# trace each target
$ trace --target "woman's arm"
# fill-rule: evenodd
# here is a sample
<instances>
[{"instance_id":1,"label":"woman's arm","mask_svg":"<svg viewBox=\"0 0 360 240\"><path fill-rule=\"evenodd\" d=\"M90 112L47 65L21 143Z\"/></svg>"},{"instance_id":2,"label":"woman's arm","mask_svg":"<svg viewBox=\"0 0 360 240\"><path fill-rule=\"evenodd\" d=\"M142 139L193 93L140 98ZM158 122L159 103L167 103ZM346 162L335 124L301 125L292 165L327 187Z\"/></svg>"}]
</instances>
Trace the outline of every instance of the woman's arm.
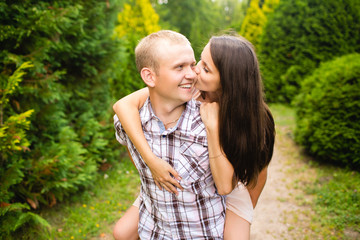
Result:
<instances>
[{"instance_id":1,"label":"woman's arm","mask_svg":"<svg viewBox=\"0 0 360 240\"><path fill-rule=\"evenodd\" d=\"M219 133L218 119L219 107L218 103L212 102L214 103L202 103L200 109L201 118L204 123L206 127L207 135L210 166L215 183L219 194L224 195L230 194L236 185L233 175L234 175L234 170L232 164L228 160L225 155L220 148Z\"/></svg>"},{"instance_id":2,"label":"woman's arm","mask_svg":"<svg viewBox=\"0 0 360 240\"><path fill-rule=\"evenodd\" d=\"M177 172L166 162L155 155L150 148L145 138L142 128L139 113L139 109L143 106L149 95L148 88L143 88L119 100L113 105L113 109L118 117L124 129L132 142L141 155L143 159L150 169L156 184L161 190L163 186L168 191L177 194L176 187L182 189L181 185L169 174L172 174L177 180L181 179Z\"/></svg>"},{"instance_id":3,"label":"woman's arm","mask_svg":"<svg viewBox=\"0 0 360 240\"><path fill-rule=\"evenodd\" d=\"M265 185L267 178L267 167L265 167L260 173L256 184L253 188L247 187L248 190L250 195L254 209L258 201L260 195Z\"/></svg>"}]
</instances>

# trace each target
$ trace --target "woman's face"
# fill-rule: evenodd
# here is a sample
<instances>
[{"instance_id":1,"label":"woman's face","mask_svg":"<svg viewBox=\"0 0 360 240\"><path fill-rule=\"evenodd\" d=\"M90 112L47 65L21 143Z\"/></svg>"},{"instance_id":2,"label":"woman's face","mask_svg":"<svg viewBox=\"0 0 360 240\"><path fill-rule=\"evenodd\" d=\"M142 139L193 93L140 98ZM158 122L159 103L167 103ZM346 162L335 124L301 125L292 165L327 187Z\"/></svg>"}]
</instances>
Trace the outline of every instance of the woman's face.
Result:
<instances>
[{"instance_id":1,"label":"woman's face","mask_svg":"<svg viewBox=\"0 0 360 240\"><path fill-rule=\"evenodd\" d=\"M218 70L215 66L211 56L210 49L210 43L208 43L203 50L201 56L201 60L198 62L196 71L198 75L198 79L195 85L196 88L202 91L211 92L217 92L221 90L220 79L220 75Z\"/></svg>"}]
</instances>

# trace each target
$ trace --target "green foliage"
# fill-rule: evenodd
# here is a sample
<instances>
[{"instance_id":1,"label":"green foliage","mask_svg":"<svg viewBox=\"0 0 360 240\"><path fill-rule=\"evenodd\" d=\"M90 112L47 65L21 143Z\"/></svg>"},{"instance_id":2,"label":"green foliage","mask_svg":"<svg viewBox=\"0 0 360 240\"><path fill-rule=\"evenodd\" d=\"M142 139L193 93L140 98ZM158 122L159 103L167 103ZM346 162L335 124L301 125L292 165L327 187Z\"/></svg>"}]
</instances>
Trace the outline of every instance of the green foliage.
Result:
<instances>
[{"instance_id":1,"label":"green foliage","mask_svg":"<svg viewBox=\"0 0 360 240\"><path fill-rule=\"evenodd\" d=\"M260 10L259 4L259 0L251 0L250 5L251 6L247 9L246 16L243 22L241 27L240 34L241 35L251 42L254 46L258 46L259 40L263 30L263 26L264 26L266 21L266 17L261 9Z\"/></svg>"},{"instance_id":2,"label":"green foliage","mask_svg":"<svg viewBox=\"0 0 360 240\"><path fill-rule=\"evenodd\" d=\"M34 202L36 207L40 203L54 205L58 201L62 201L64 197L68 196L72 193L75 193L87 186L93 181L97 169L95 160L93 158L89 159L85 157L87 153L86 149L82 148L81 144L77 141L75 132L69 127L64 127L59 134L59 142L50 144L44 144L41 148L47 150L40 153L41 155L39 161L33 161L31 167L31 172L25 178L24 184L17 190L22 194L28 196L32 196L30 199Z\"/></svg>"},{"instance_id":3,"label":"green foliage","mask_svg":"<svg viewBox=\"0 0 360 240\"><path fill-rule=\"evenodd\" d=\"M303 145L309 152L317 158L328 162L332 162L360 169L360 140L359 136L360 128L360 89L360 54L350 54L323 64L309 77L303 81L300 93L295 100L297 116L296 141Z\"/></svg>"},{"instance_id":4,"label":"green foliage","mask_svg":"<svg viewBox=\"0 0 360 240\"><path fill-rule=\"evenodd\" d=\"M34 110L29 110L23 113L10 116L5 116L6 118L4 122L4 110L9 102L11 96L17 89L25 73L25 69L33 67L29 62L25 62L10 76L1 83L0 94L0 175L0 239L12 239L14 233L25 226L29 226L33 228L44 230L50 225L44 219L37 215L30 212L24 212L24 210L29 209L28 205L19 203L10 203L15 194L10 189L18 184L23 180L24 174L23 172L25 167L24 162L19 153L28 150L29 143L26 137L26 132L29 128L30 123L28 119Z\"/></svg>"},{"instance_id":5,"label":"green foliage","mask_svg":"<svg viewBox=\"0 0 360 240\"><path fill-rule=\"evenodd\" d=\"M262 6L262 10L265 15L266 16L267 16L273 12L278 5L280 1L281 0L265 0L264 4Z\"/></svg>"},{"instance_id":6,"label":"green foliage","mask_svg":"<svg viewBox=\"0 0 360 240\"><path fill-rule=\"evenodd\" d=\"M267 99L272 102L290 102L297 93L301 82L307 76L323 61L327 61L337 56L360 51L360 34L358 34L360 27L360 2L356 0L346 0L342 1L332 0L288 0L281 1L276 9L269 17L260 42L260 50L259 59L261 63L261 68L263 76Z\"/></svg>"},{"instance_id":7,"label":"green foliage","mask_svg":"<svg viewBox=\"0 0 360 240\"><path fill-rule=\"evenodd\" d=\"M150 0L135 0L133 7L129 4L124 4L123 10L118 15L118 21L119 25L116 26L115 31L118 37L120 38L127 35L128 37L132 36L133 37L139 37L136 35L145 36L149 34L160 30L160 26L158 25L159 17L156 13L149 1Z\"/></svg>"},{"instance_id":8,"label":"green foliage","mask_svg":"<svg viewBox=\"0 0 360 240\"><path fill-rule=\"evenodd\" d=\"M8 1L0 3L1 36L0 41L1 48L0 52L1 120L0 138L1 148L1 167L0 172L1 186L0 206L1 211L8 206L19 206L3 213L2 219L13 226L9 231L3 228L4 224L0 224L1 234L21 235L22 227L28 226L36 234L38 229L28 224L35 223L45 223L40 217L28 211L27 203L34 209L46 205L52 206L66 197L91 185L98 168L107 162L114 162L119 153L118 144L114 144L113 135L110 86L109 81L117 75L118 69L113 67L113 62L119 61L120 42L112 37L121 0L105 1L68 1ZM27 74L23 75L23 68L28 68ZM29 60L32 64L32 68L27 64Z\"/></svg>"},{"instance_id":9,"label":"green foliage","mask_svg":"<svg viewBox=\"0 0 360 240\"><path fill-rule=\"evenodd\" d=\"M136 46L140 39L153 32L160 31L159 20L159 16L155 11L148 0L134 0L129 4L125 4L122 10L118 15L118 24L115 29L115 33L117 38L121 39L122 43L119 60L113 63L113 67L121 70L118 73L111 83L113 95L116 99L118 99L128 94L145 86L145 85L140 76L135 63L135 55L134 51Z\"/></svg>"},{"instance_id":10,"label":"green foliage","mask_svg":"<svg viewBox=\"0 0 360 240\"><path fill-rule=\"evenodd\" d=\"M249 1L247 0L240 1L236 0L220 0L220 5L223 10L224 8L225 22L225 26L222 28L229 28L234 30L237 32L239 32L243 21L246 15L246 12L248 8Z\"/></svg>"},{"instance_id":11,"label":"green foliage","mask_svg":"<svg viewBox=\"0 0 360 240\"><path fill-rule=\"evenodd\" d=\"M7 118L0 128L0 148L1 160L0 179L2 184L0 185L1 193L0 202L8 202L13 197L13 193L8 191L9 188L14 185L19 183L23 179L24 162L21 156L21 152L30 150L28 149L29 143L26 137L26 130L28 130L30 122L27 119L33 111L31 110L24 113L11 116Z\"/></svg>"},{"instance_id":12,"label":"green foliage","mask_svg":"<svg viewBox=\"0 0 360 240\"><path fill-rule=\"evenodd\" d=\"M129 159L124 157L119 163L105 173L101 172L96 177L93 188L83 192L84 193L71 197L72 202L68 199L63 204L58 205L51 209L44 209L41 214L52 226L50 239L71 239L72 236L75 239L96 239L111 235L113 224L124 214L126 210L133 202L139 192L140 180L137 170ZM59 228L63 231L58 231Z\"/></svg>"},{"instance_id":13,"label":"green foliage","mask_svg":"<svg viewBox=\"0 0 360 240\"><path fill-rule=\"evenodd\" d=\"M22 76L25 74L24 69L29 68L34 66L29 63L30 62L24 62L8 79L8 80L1 83L1 93L0 104L2 108L1 107L1 111L5 105L9 102L9 98L8 100L7 96L12 94L18 86L20 84L18 83L22 81ZM1 120L1 125L2 123L2 118Z\"/></svg>"},{"instance_id":14,"label":"green foliage","mask_svg":"<svg viewBox=\"0 0 360 240\"><path fill-rule=\"evenodd\" d=\"M265 0L261 8L260 5L259 0L253 0L250 2L250 6L247 10L245 18L241 26L240 35L244 36L247 39L256 47L257 51L260 51L260 44L261 36L263 33L263 29L266 24L268 15L270 15L278 4L280 0Z\"/></svg>"},{"instance_id":15,"label":"green foliage","mask_svg":"<svg viewBox=\"0 0 360 240\"><path fill-rule=\"evenodd\" d=\"M0 235L1 239L38 239L48 239L49 235L48 229L50 226L48 222L44 219L38 215L31 212L21 212L25 209L29 209L28 205L17 203L0 207L0 222L1 226L0 231ZM28 229L32 229L29 232Z\"/></svg>"},{"instance_id":16,"label":"green foliage","mask_svg":"<svg viewBox=\"0 0 360 240\"><path fill-rule=\"evenodd\" d=\"M29 62L25 62L5 81L1 83L0 97L0 142L1 160L9 158L13 151L19 151L27 149L27 147L30 145L25 137L25 130L29 129L30 122L26 120L33 112L33 110L29 110L24 113L20 114L16 114L7 118L4 123L4 109L8 104L10 95L12 95L22 80L22 78L25 73L24 69L32 67L32 66Z\"/></svg>"}]
</instances>

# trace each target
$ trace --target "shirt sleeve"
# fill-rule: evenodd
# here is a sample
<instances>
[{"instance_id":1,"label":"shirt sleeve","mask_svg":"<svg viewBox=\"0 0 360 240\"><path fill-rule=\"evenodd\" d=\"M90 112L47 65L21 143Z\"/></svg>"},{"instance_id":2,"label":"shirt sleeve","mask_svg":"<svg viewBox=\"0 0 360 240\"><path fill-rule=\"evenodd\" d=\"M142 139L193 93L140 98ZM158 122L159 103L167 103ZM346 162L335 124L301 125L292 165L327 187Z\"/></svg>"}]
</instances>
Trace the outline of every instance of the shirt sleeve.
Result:
<instances>
[{"instance_id":1,"label":"shirt sleeve","mask_svg":"<svg viewBox=\"0 0 360 240\"><path fill-rule=\"evenodd\" d=\"M114 120L115 135L118 142L123 145L126 145L126 134L116 114L115 114L113 118Z\"/></svg>"}]
</instances>

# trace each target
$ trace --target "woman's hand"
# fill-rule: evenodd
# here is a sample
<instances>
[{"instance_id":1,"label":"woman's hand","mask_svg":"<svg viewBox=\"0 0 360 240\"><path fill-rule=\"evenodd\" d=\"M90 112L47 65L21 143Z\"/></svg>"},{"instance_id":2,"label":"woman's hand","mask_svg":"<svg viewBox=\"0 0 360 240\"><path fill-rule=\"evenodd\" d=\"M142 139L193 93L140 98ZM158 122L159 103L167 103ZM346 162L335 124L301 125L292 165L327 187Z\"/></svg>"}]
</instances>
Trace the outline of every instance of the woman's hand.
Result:
<instances>
[{"instance_id":1,"label":"woman's hand","mask_svg":"<svg viewBox=\"0 0 360 240\"><path fill-rule=\"evenodd\" d=\"M205 102L203 102L200 107L200 112L201 118L207 129L207 130L214 131L218 131L219 111L219 104L216 102L209 103Z\"/></svg>"},{"instance_id":2,"label":"woman's hand","mask_svg":"<svg viewBox=\"0 0 360 240\"><path fill-rule=\"evenodd\" d=\"M215 102L209 103L203 102L200 107L200 112L202 120L205 125L207 134L208 144L209 158L210 166L214 181L218 191L219 195L226 195L230 193L233 189L235 185L233 181L234 169L232 165L228 160L222 150L220 146L219 133L219 104Z\"/></svg>"},{"instance_id":3,"label":"woman's hand","mask_svg":"<svg viewBox=\"0 0 360 240\"><path fill-rule=\"evenodd\" d=\"M149 167L156 185L158 186L161 191L163 188L168 191L177 195L178 193L177 189L176 188L183 190L182 186L177 182L181 180L181 178L178 174L172 167L170 167L172 166L162 159L159 158L153 154L151 161L146 161L148 166Z\"/></svg>"}]
</instances>

